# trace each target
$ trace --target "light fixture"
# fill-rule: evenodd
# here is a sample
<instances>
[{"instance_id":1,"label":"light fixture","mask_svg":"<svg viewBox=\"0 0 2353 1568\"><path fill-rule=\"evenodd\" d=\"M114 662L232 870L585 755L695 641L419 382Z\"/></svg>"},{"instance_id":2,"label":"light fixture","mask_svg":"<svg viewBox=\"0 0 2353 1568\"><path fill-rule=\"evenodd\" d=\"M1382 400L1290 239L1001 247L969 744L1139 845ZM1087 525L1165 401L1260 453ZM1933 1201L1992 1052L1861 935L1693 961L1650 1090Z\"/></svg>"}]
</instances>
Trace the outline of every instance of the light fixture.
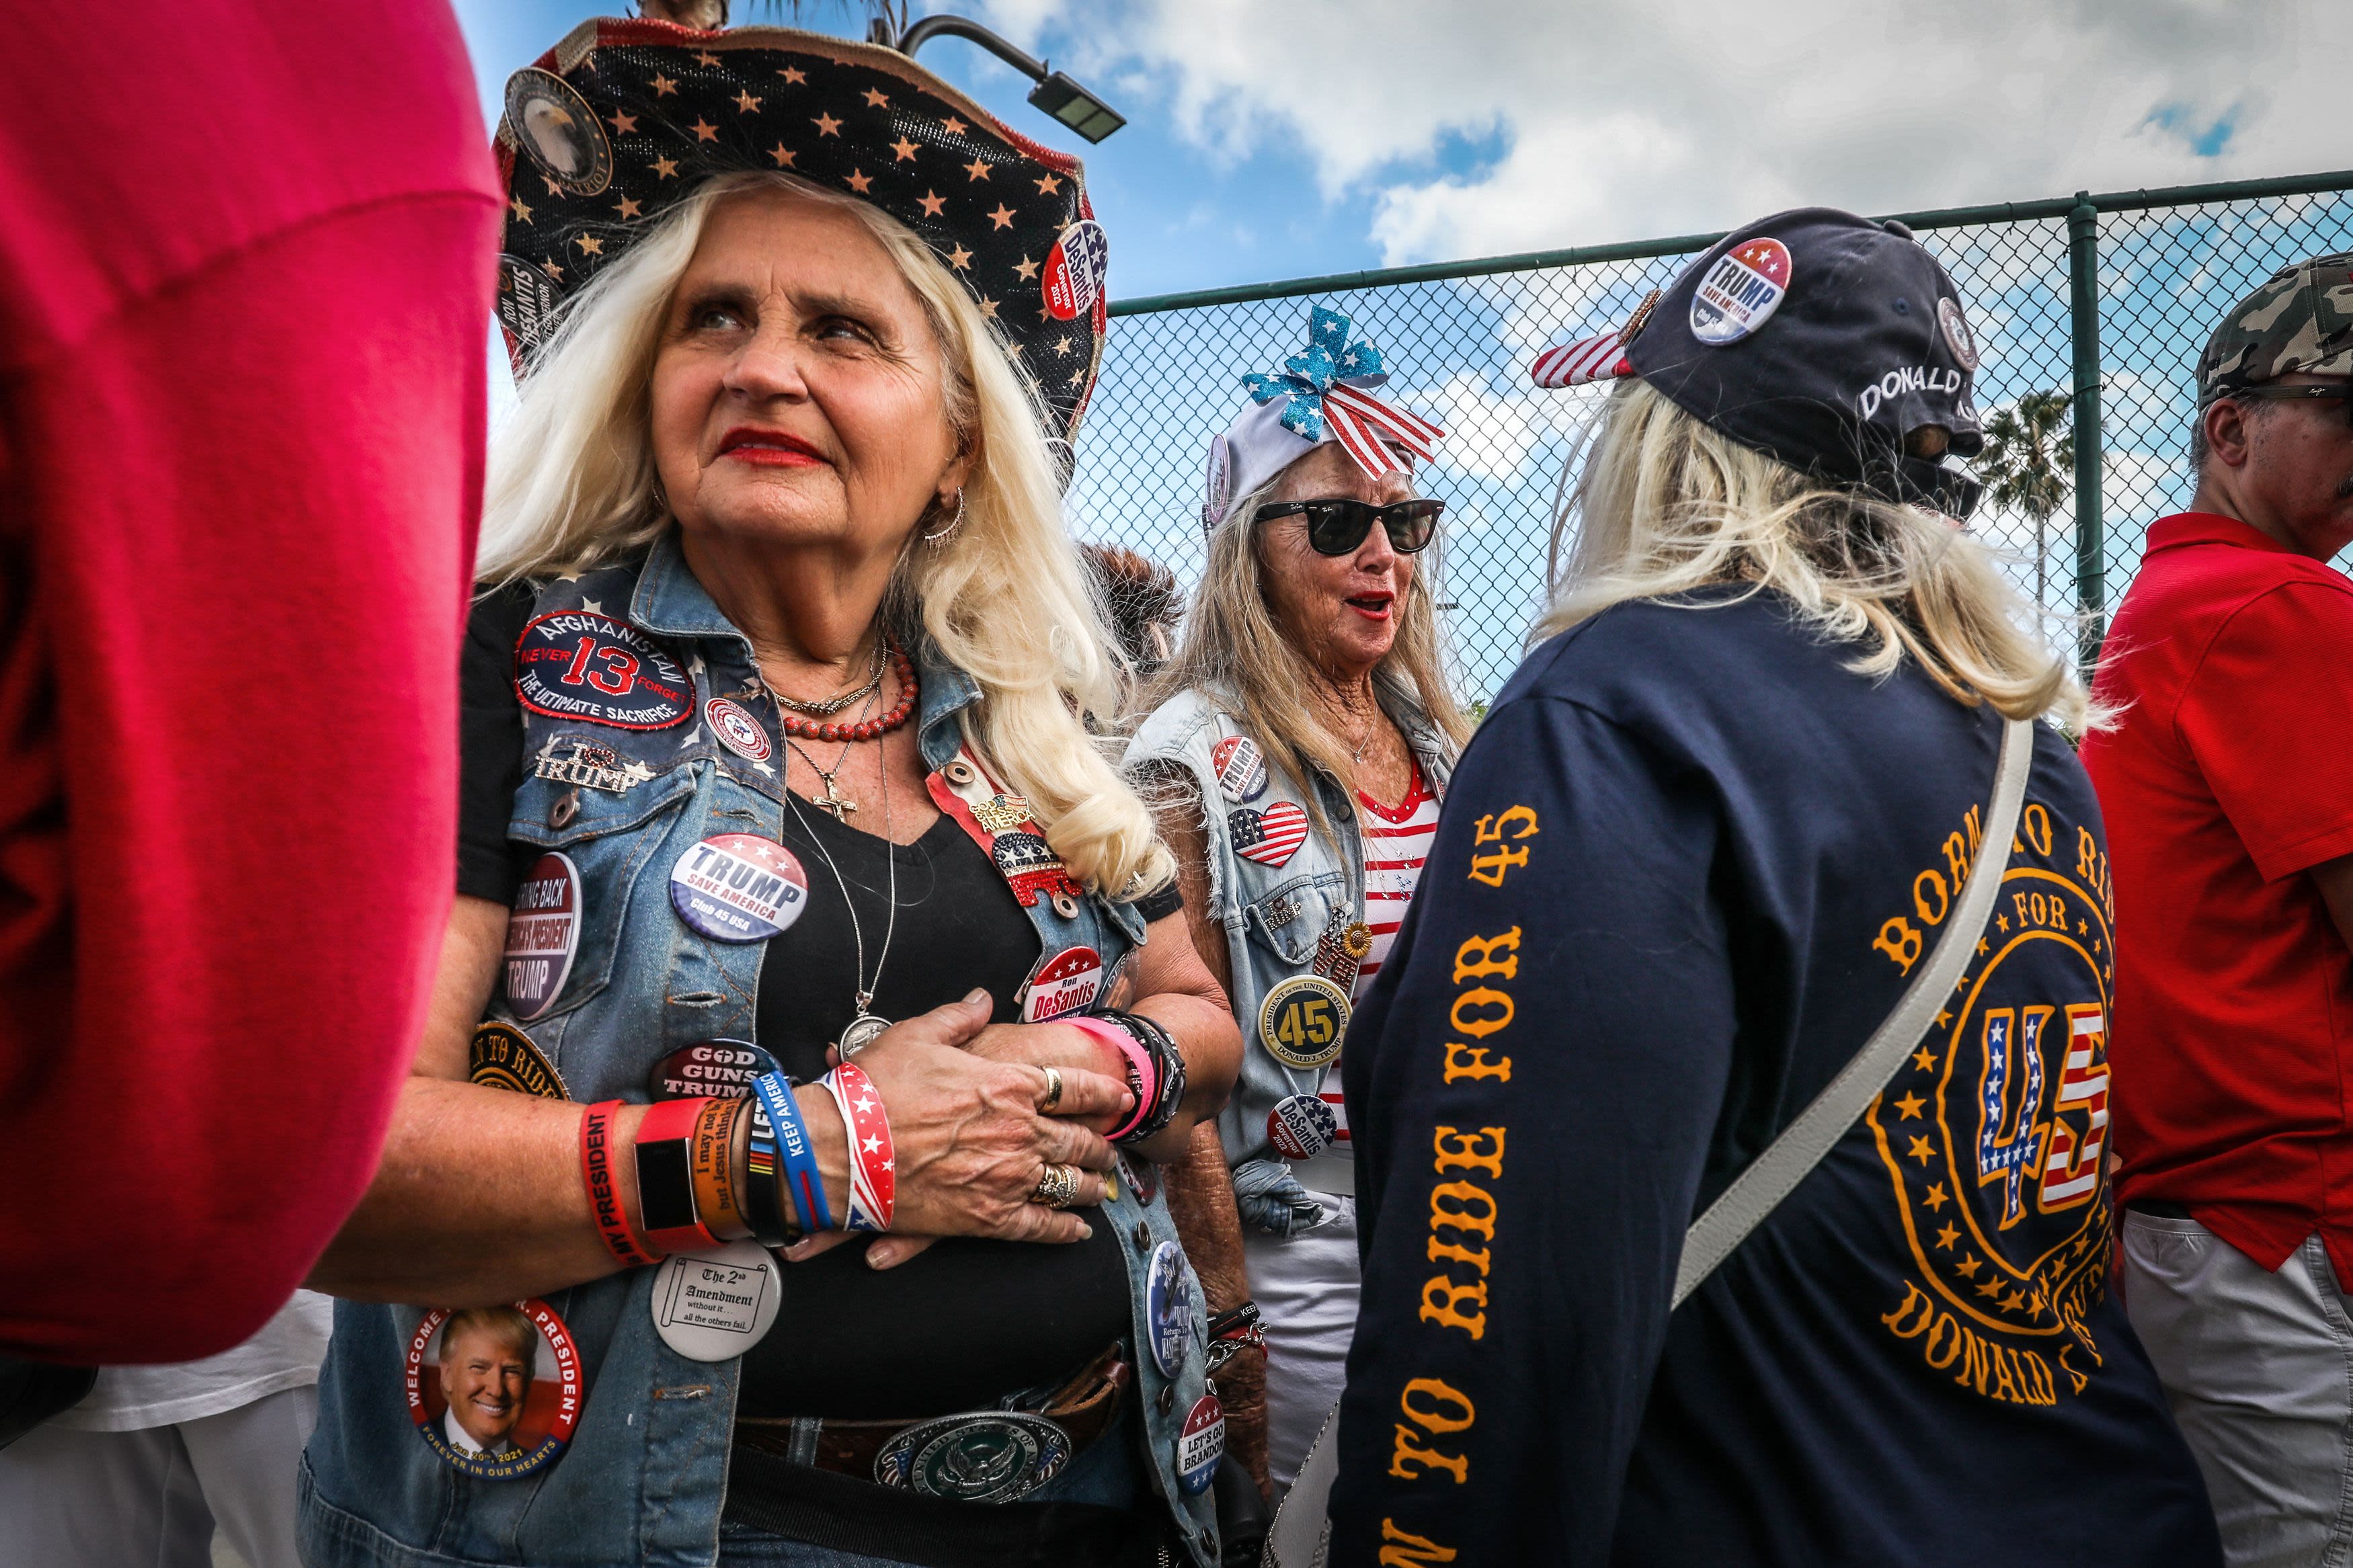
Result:
<instances>
[{"instance_id":1,"label":"light fixture","mask_svg":"<svg viewBox=\"0 0 2353 1568\"><path fill-rule=\"evenodd\" d=\"M1089 142L1097 144L1125 123L1124 118L1068 75L1057 69L1044 78L1029 96L1029 102L1070 128Z\"/></svg>"},{"instance_id":2,"label":"light fixture","mask_svg":"<svg viewBox=\"0 0 2353 1568\"><path fill-rule=\"evenodd\" d=\"M1097 144L1126 123L1124 117L1066 73L1054 69L981 25L959 16L926 16L899 33L889 19L878 16L870 24L870 39L912 58L924 41L941 35L959 37L979 45L1039 84L1028 97L1030 103L1088 141Z\"/></svg>"}]
</instances>

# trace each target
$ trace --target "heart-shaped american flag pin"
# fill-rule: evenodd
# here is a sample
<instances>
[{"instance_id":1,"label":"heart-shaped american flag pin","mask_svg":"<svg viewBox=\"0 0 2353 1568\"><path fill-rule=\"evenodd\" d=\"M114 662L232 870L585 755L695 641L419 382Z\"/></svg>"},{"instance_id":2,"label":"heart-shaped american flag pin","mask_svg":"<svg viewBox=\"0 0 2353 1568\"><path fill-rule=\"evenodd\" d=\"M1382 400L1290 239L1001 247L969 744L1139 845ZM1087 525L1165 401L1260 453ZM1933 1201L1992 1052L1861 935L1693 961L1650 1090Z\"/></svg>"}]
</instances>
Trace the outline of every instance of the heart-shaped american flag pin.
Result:
<instances>
[{"instance_id":1,"label":"heart-shaped american flag pin","mask_svg":"<svg viewBox=\"0 0 2353 1568\"><path fill-rule=\"evenodd\" d=\"M1243 857L1269 867L1282 867L1292 858L1308 833L1308 819L1303 808L1293 802L1278 801L1261 812L1240 807L1228 815L1229 834L1236 852Z\"/></svg>"}]
</instances>

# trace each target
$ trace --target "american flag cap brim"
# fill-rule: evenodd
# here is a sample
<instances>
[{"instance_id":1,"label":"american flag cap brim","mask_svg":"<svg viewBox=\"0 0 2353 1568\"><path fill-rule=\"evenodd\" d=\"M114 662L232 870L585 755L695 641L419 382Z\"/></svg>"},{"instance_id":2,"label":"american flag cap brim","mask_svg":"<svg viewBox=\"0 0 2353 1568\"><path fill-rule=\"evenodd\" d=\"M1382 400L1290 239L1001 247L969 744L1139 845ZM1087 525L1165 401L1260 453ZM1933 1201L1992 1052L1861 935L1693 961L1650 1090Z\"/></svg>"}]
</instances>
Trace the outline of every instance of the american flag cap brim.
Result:
<instances>
[{"instance_id":1,"label":"american flag cap brim","mask_svg":"<svg viewBox=\"0 0 2353 1568\"><path fill-rule=\"evenodd\" d=\"M1537 355L1530 372L1535 386L1550 389L1562 389L1633 374L1625 356L1625 344L1621 329L1614 329L1548 349Z\"/></svg>"}]
</instances>

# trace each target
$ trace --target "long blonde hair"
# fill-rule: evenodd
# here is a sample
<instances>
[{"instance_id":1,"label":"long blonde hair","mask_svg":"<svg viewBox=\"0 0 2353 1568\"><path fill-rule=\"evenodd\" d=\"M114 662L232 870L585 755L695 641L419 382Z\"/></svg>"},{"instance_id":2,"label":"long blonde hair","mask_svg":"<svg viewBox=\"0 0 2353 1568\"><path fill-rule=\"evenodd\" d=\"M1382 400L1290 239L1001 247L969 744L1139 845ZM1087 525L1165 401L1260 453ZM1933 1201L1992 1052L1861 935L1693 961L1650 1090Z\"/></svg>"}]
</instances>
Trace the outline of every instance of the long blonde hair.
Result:
<instances>
[{"instance_id":1,"label":"long blonde hair","mask_svg":"<svg viewBox=\"0 0 2353 1568\"><path fill-rule=\"evenodd\" d=\"M717 176L681 202L569 304L491 444L478 577L488 585L592 568L628 557L672 525L658 492L649 425L649 380L670 304L717 203L747 191L779 190L853 215L887 251L923 306L943 353L945 415L970 462L961 523L934 543L912 530L884 612L929 634L944 658L976 680L982 695L963 717L966 736L1007 785L1026 797L1050 844L1084 885L1113 897L1130 897L1167 881L1175 868L1145 805L1086 732L1079 715L1116 711L1115 669L1099 606L1061 523L1058 480L1036 396L970 296L913 233L873 205L779 173Z\"/></svg>"},{"instance_id":2,"label":"long blonde hair","mask_svg":"<svg viewBox=\"0 0 2353 1568\"><path fill-rule=\"evenodd\" d=\"M1645 384L1631 380L1615 389L1571 506L1555 521L1555 547L1573 517L1582 527L1531 641L1546 638L1628 599L1668 597L1712 584L1739 583L1782 595L1805 622L1831 639L1859 647L1850 669L1879 679L1910 658L1946 692L1968 706L1983 700L2008 718L2048 717L2077 733L2093 719L2068 660L2024 629L2037 613L2004 579L1983 544L1927 511L1832 488L1717 432Z\"/></svg>"},{"instance_id":3,"label":"long blonde hair","mask_svg":"<svg viewBox=\"0 0 2353 1568\"><path fill-rule=\"evenodd\" d=\"M1303 796L1319 831L1328 831L1316 792L1308 783L1315 771L1345 782L1355 771L1350 748L1303 695L1326 679L1283 632L1268 596L1255 512L1281 494L1286 470L1237 500L1208 541L1205 571L1184 617L1182 641L1174 658L1157 672L1143 702L1146 712L1190 688L1209 691L1259 744L1270 765L1281 769ZM1401 700L1419 710L1457 752L1471 730L1446 680L1434 603L1435 542L1416 563L1392 647L1371 672L1377 692L1391 709Z\"/></svg>"}]
</instances>

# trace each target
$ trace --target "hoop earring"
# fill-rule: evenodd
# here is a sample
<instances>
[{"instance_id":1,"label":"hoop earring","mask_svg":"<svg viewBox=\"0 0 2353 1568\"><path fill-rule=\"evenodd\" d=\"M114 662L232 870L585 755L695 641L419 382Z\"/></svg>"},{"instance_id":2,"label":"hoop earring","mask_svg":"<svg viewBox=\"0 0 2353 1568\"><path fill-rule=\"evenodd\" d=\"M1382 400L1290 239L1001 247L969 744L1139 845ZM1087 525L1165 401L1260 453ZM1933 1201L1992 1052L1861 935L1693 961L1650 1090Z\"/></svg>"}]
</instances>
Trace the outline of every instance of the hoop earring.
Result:
<instances>
[{"instance_id":1,"label":"hoop earring","mask_svg":"<svg viewBox=\"0 0 2353 1568\"><path fill-rule=\"evenodd\" d=\"M935 531L928 531L921 534L924 542L936 542L945 540L956 531L964 521L965 505L965 492L961 489L957 493L955 514L945 527Z\"/></svg>"},{"instance_id":2,"label":"hoop earring","mask_svg":"<svg viewBox=\"0 0 2353 1568\"><path fill-rule=\"evenodd\" d=\"M649 488L650 498L658 511L663 514L670 513L670 504L660 480L657 475L650 482Z\"/></svg>"}]
</instances>

